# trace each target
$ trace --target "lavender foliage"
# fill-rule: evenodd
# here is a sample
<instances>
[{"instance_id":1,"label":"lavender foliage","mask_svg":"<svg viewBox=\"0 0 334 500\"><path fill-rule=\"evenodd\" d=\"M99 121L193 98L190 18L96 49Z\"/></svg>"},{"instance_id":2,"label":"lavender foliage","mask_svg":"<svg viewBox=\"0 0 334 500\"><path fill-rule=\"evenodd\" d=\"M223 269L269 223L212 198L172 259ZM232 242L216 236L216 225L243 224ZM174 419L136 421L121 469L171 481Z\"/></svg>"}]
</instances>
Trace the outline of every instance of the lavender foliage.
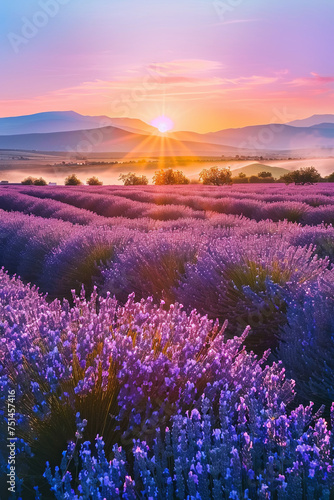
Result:
<instances>
[{"instance_id":1,"label":"lavender foliage","mask_svg":"<svg viewBox=\"0 0 334 500\"><path fill-rule=\"evenodd\" d=\"M333 378L334 370L334 269L326 273L318 282L301 291L295 296L291 298L287 312L287 323L280 334L280 346L277 355L283 362L287 368L288 375L296 380L298 397L303 401L313 400L318 406L326 405L328 413L334 394Z\"/></svg>"},{"instance_id":2,"label":"lavender foliage","mask_svg":"<svg viewBox=\"0 0 334 500\"><path fill-rule=\"evenodd\" d=\"M17 400L17 483L23 498L93 499L228 499L329 499L334 496L333 385L333 295L334 215L333 185L302 187L275 185L140 187L6 187L0 188L0 265L6 268L0 272L0 339L1 437L6 433L6 400L9 389L15 387ZM6 473L6 453L1 440L0 454L1 472Z\"/></svg>"}]
</instances>

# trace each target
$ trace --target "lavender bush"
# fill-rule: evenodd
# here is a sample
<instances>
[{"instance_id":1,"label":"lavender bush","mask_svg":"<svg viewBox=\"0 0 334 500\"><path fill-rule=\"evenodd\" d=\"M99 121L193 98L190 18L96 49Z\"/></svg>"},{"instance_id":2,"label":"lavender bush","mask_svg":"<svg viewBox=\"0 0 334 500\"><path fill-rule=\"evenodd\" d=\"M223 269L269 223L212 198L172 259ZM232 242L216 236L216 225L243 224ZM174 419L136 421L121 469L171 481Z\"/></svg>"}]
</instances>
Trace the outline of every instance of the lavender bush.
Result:
<instances>
[{"instance_id":1,"label":"lavender bush","mask_svg":"<svg viewBox=\"0 0 334 500\"><path fill-rule=\"evenodd\" d=\"M303 401L313 400L318 406L326 405L328 413L334 394L333 380L334 372L334 271L330 270L315 283L300 292L295 296L291 297L287 313L287 322L280 336L281 341L279 350L277 354L287 368L288 375L296 380L298 397Z\"/></svg>"},{"instance_id":2,"label":"lavender bush","mask_svg":"<svg viewBox=\"0 0 334 500\"><path fill-rule=\"evenodd\" d=\"M160 306L155 306L151 300L135 303L131 297L125 307L119 307L112 298L98 298L94 292L90 300L74 296L74 308L66 301L62 304L56 301L48 305L44 298L2 272L1 277L1 377L2 403L5 403L8 388L16 388L20 438L29 445L34 456L29 460L23 456L24 466L31 480L37 479L51 446L54 457L75 430L75 414L79 411L88 421L88 437L93 440L97 433L103 435L111 453L111 444L117 441L127 449L132 443L133 437L151 440L158 423L167 425L171 416L181 410L185 411L191 405L199 405L202 393L214 398L224 385L236 385L236 373L243 374L241 393L247 392L253 384L257 362L254 356L241 350L242 338L225 342L223 332L218 326L194 313L188 316L177 306L171 306L167 312ZM259 374L258 385L262 381Z\"/></svg>"},{"instance_id":3,"label":"lavender bush","mask_svg":"<svg viewBox=\"0 0 334 500\"><path fill-rule=\"evenodd\" d=\"M196 261L197 255L204 242L204 238L185 239L184 234L175 231L172 238L164 236L158 232L154 234L144 235L126 247L122 252L118 252L114 260L108 264L102 272L103 278L102 292L109 291L117 296L120 301L125 302L129 294L134 292L138 299L153 296L157 301L161 298L169 304L175 302L175 294L174 290L181 278L185 274L186 264Z\"/></svg>"},{"instance_id":4,"label":"lavender bush","mask_svg":"<svg viewBox=\"0 0 334 500\"><path fill-rule=\"evenodd\" d=\"M90 300L74 296L74 306L56 301L49 305L39 293L2 272L0 276L0 295L2 342L0 350L2 402L5 402L7 389L16 385L20 436L36 456L29 457L27 446L22 458L31 482L39 482L43 458L55 464L59 460L69 434L78 424L77 442L83 432L92 442L97 433L104 438L98 438L96 456L86 441L77 455L79 444L70 444L55 475L51 463L45 474L57 498L88 498L133 496L141 491L143 498L183 498L200 496L210 498L260 498L278 493L281 498L301 498L313 491L316 498L328 498L333 484L331 435L323 418L313 424L311 407L287 413L286 406L294 399L293 383L286 380L281 364L265 365L267 354L260 360L242 348L248 329L241 338L224 339L224 330L194 312L187 316L179 306L171 306L167 311L150 300L135 303L132 297L123 308L110 298L100 298L94 293ZM70 465L72 461L80 465L77 479ZM78 485L71 484L72 475ZM40 494L46 486L41 483Z\"/></svg>"},{"instance_id":5,"label":"lavender bush","mask_svg":"<svg viewBox=\"0 0 334 500\"><path fill-rule=\"evenodd\" d=\"M301 285L305 286L322 275L328 264L327 260L319 260L312 253L312 248L295 247L278 237L254 236L246 238L241 246L239 238L233 237L216 240L201 252L196 263L187 266L187 270L176 293L177 298L188 308L196 307L199 312L222 321L226 318L235 326L237 333L250 324L253 333L249 336L248 343L253 349L261 352L267 348L276 346L276 336L278 327L285 323L286 303L285 295L288 291L292 293Z\"/></svg>"},{"instance_id":6,"label":"lavender bush","mask_svg":"<svg viewBox=\"0 0 334 500\"><path fill-rule=\"evenodd\" d=\"M114 446L112 461L107 461L102 437L96 437L95 454L90 442L84 441L79 452L72 442L64 452L61 467L56 467L54 475L48 463L45 475L58 500L68 498L74 500L81 498L136 499L139 491L142 499L180 499L190 498L213 499L263 499L267 498L290 499L329 499L333 491L334 478L332 436L324 419L312 414L312 405L305 408L300 406L288 415L283 404L277 407L275 403L266 411L262 410L247 397L235 411L231 392L221 392L219 403L219 425L213 428L210 413L210 400L203 398L201 411L193 410L185 415L173 416L172 429L166 428L163 433L158 428L152 447L145 442L135 441L133 449L133 466L129 466L124 452L121 447ZM75 455L80 465L77 492L73 489L73 477L68 471L68 465ZM334 405L332 411L332 423L334 415ZM128 474L132 470L134 479Z\"/></svg>"}]
</instances>

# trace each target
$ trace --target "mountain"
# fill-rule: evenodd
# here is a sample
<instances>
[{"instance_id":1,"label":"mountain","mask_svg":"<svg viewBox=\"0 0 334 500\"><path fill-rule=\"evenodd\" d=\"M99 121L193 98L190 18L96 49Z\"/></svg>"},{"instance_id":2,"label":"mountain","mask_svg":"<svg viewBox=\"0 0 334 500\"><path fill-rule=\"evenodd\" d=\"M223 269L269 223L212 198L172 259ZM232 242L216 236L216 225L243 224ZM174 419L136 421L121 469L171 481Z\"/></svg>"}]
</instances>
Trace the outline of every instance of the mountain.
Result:
<instances>
[{"instance_id":1,"label":"mountain","mask_svg":"<svg viewBox=\"0 0 334 500\"><path fill-rule=\"evenodd\" d=\"M277 151L300 150L323 148L334 148L334 124L330 124L308 127L297 127L289 125L279 124L271 124L251 126L240 128L227 129L216 132L201 134L190 132L176 132L168 135L175 139L228 145L237 148L249 150L259 153L263 151Z\"/></svg>"},{"instance_id":2,"label":"mountain","mask_svg":"<svg viewBox=\"0 0 334 500\"><path fill-rule=\"evenodd\" d=\"M261 172L265 171L271 173L273 177L277 179L286 174L290 172L290 170L284 168L268 166L263 164L256 163L250 165L232 170L233 177L237 177L240 173L244 173L248 177L253 175L257 175Z\"/></svg>"},{"instance_id":3,"label":"mountain","mask_svg":"<svg viewBox=\"0 0 334 500\"><path fill-rule=\"evenodd\" d=\"M109 119L111 125L124 130L131 132L143 134L159 134L158 129L146 123L139 119L129 118L111 118L105 117Z\"/></svg>"},{"instance_id":4,"label":"mountain","mask_svg":"<svg viewBox=\"0 0 334 500\"><path fill-rule=\"evenodd\" d=\"M138 119L126 118L111 118L107 116L85 116L73 111L56 111L54 112L46 112L23 116L0 118L0 135L16 135L38 133L63 132L68 131L84 130L97 128L101 128L107 126L115 126L128 131L142 134L153 133L158 133L157 129Z\"/></svg>"},{"instance_id":5,"label":"mountain","mask_svg":"<svg viewBox=\"0 0 334 500\"><path fill-rule=\"evenodd\" d=\"M316 115L304 120L298 120L289 124L268 124L227 129L203 134L187 131L160 134L157 129L138 119L130 118L111 118L107 116L85 116L73 111L60 112L56 111L16 117L0 118L0 147L7 149L34 149L44 151L50 150L59 151L72 149L77 150L77 144L84 144L93 152L129 152L132 144L142 152L152 152L158 155L160 147L171 148L171 154L178 150L181 155L197 154L201 153L219 155L229 153L242 155L246 154L259 155L265 152L286 152L293 151L296 155L317 151L317 154L326 148L330 150L334 149L334 115ZM87 136L92 136L92 130L101 129L101 134L96 132L95 136L102 135L104 139L95 145ZM148 151L143 147L143 140L148 146ZM184 145L190 143L189 147L181 146L180 142ZM68 134L48 136L47 134Z\"/></svg>"},{"instance_id":6,"label":"mountain","mask_svg":"<svg viewBox=\"0 0 334 500\"><path fill-rule=\"evenodd\" d=\"M334 126L334 124L332 123L322 123L317 125L313 125L307 128L311 129L332 129Z\"/></svg>"},{"instance_id":7,"label":"mountain","mask_svg":"<svg viewBox=\"0 0 334 500\"><path fill-rule=\"evenodd\" d=\"M232 147L228 147L207 143L199 143L188 141L179 141L165 137L153 135L145 135L128 132L122 129L110 126L97 129L81 130L74 131L0 136L0 149L15 150L34 150L39 151L91 153L94 152L113 152L132 153L132 157L138 154L149 154L152 156L169 156L173 155L180 156L189 156L193 155L204 156L209 154L219 156L223 154L235 155L238 151Z\"/></svg>"},{"instance_id":8,"label":"mountain","mask_svg":"<svg viewBox=\"0 0 334 500\"><path fill-rule=\"evenodd\" d=\"M296 127L309 127L326 123L330 123L334 124L334 114L316 114L312 116L304 119L295 120L288 123L286 124L288 125Z\"/></svg>"}]
</instances>

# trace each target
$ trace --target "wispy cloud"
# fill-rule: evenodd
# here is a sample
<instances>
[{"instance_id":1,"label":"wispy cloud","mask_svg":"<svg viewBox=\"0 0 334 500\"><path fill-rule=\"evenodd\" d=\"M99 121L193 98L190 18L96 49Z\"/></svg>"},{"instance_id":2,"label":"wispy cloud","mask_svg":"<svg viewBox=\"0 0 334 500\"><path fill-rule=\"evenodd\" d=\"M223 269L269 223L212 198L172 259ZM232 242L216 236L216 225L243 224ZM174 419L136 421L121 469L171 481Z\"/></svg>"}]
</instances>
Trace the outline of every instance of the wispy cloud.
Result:
<instances>
[{"instance_id":1,"label":"wispy cloud","mask_svg":"<svg viewBox=\"0 0 334 500\"><path fill-rule=\"evenodd\" d=\"M81 94L115 94L123 92L136 92L139 88L146 99L158 91L168 95L187 95L195 91L200 94L218 91L238 91L273 85L280 79L281 75L259 75L243 76L231 78L224 76L227 71L222 64L215 61L199 60L177 60L145 66L146 71L140 70L131 74L127 73L126 77L115 80L101 80L87 81L77 86L60 89L54 93L60 95ZM148 81L154 85L147 84Z\"/></svg>"},{"instance_id":2,"label":"wispy cloud","mask_svg":"<svg viewBox=\"0 0 334 500\"><path fill-rule=\"evenodd\" d=\"M334 76L324 76L317 74L319 73L311 72L310 75L311 76L299 77L287 82L286 83L292 86L296 86L323 87L327 86L332 83L334 82Z\"/></svg>"}]
</instances>

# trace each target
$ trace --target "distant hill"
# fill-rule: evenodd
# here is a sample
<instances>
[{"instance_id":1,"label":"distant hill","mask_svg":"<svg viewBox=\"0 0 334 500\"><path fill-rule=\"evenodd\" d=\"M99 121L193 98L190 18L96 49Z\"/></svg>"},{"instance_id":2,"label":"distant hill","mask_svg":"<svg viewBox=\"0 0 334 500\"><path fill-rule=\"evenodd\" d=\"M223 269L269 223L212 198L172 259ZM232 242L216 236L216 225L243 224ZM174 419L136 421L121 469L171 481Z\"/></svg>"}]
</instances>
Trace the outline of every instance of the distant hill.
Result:
<instances>
[{"instance_id":1,"label":"distant hill","mask_svg":"<svg viewBox=\"0 0 334 500\"><path fill-rule=\"evenodd\" d=\"M295 120L288 123L286 124L288 125L296 127L309 127L326 123L329 123L334 124L334 114L316 114L312 116L304 119Z\"/></svg>"},{"instance_id":2,"label":"distant hill","mask_svg":"<svg viewBox=\"0 0 334 500\"><path fill-rule=\"evenodd\" d=\"M136 133L147 134L159 134L158 129L146 123L139 119L129 118L111 118L105 117L110 121L110 125L112 125L118 128L132 132Z\"/></svg>"},{"instance_id":3,"label":"distant hill","mask_svg":"<svg viewBox=\"0 0 334 500\"><path fill-rule=\"evenodd\" d=\"M102 116L85 116L73 111L56 111L16 117L0 118L0 147L7 149L35 149L46 151L54 144L53 151L67 150L69 147L77 149L77 143L87 142L84 136L97 129L102 130L103 144L94 144L91 152L128 152L132 143L144 153L151 152L159 154L159 148L167 149L171 147L170 154L190 155L195 154L199 155L214 154L218 156L226 154L259 156L263 153L290 155L289 151L298 156L306 154L318 155L327 150L326 154L331 155L334 148L334 115L316 115L304 120L298 120L289 124L268 124L227 129L203 134L189 131L171 132L163 135L155 128L139 119ZM51 137L46 134L72 133L73 135ZM149 148L145 149L141 143L145 139ZM186 144L191 144L188 151Z\"/></svg>"},{"instance_id":4,"label":"distant hill","mask_svg":"<svg viewBox=\"0 0 334 500\"><path fill-rule=\"evenodd\" d=\"M322 124L313 125L307 128L312 129L326 129L330 130L333 129L334 124L332 123L320 123Z\"/></svg>"},{"instance_id":5,"label":"distant hill","mask_svg":"<svg viewBox=\"0 0 334 500\"><path fill-rule=\"evenodd\" d=\"M151 133L158 133L157 129L138 119L126 118L111 118L107 116L85 116L73 111L57 111L53 112L46 112L22 116L4 118L0 118L0 135L16 135L38 133L44 133L73 131L100 128L107 126L115 126L127 131L143 134Z\"/></svg>"},{"instance_id":6,"label":"distant hill","mask_svg":"<svg viewBox=\"0 0 334 500\"><path fill-rule=\"evenodd\" d=\"M201 134L190 132L179 132L171 133L169 136L179 140L187 140L217 144L222 144L232 146L236 148L250 150L259 152L266 151L287 151L326 148L334 148L334 123L326 126L299 127L281 124L270 124L251 126L241 128L225 129L220 131Z\"/></svg>"},{"instance_id":7,"label":"distant hill","mask_svg":"<svg viewBox=\"0 0 334 500\"><path fill-rule=\"evenodd\" d=\"M97 152L119 152L137 154L148 154L152 156L202 156L213 155L217 156L226 155L235 155L237 150L232 147L207 143L201 143L186 141L179 141L165 137L150 135L135 134L112 126L108 126L104 128L75 131L0 136L0 149L18 150L66 152L88 153Z\"/></svg>"},{"instance_id":8,"label":"distant hill","mask_svg":"<svg viewBox=\"0 0 334 500\"><path fill-rule=\"evenodd\" d=\"M248 177L253 175L257 175L261 172L265 171L270 172L275 179L277 179L286 174L290 172L288 169L278 167L274 167L257 163L255 163L250 165L232 170L232 176L237 177L240 173L244 173Z\"/></svg>"}]
</instances>

